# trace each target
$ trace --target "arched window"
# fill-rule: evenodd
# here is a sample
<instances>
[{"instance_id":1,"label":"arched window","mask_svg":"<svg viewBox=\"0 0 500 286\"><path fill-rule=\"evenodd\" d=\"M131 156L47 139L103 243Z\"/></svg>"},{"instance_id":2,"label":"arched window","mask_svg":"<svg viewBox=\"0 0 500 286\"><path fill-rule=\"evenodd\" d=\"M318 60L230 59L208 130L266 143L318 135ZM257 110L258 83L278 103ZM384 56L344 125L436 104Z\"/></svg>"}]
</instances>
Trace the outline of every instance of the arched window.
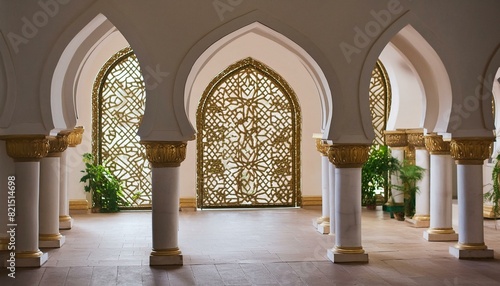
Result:
<instances>
[{"instance_id":1,"label":"arched window","mask_svg":"<svg viewBox=\"0 0 500 286\"><path fill-rule=\"evenodd\" d=\"M145 92L144 81L140 69L139 63L131 48L124 48L109 59L100 71L94 84L93 95L93 134L92 147L93 153L98 162L102 164L104 162L121 182L126 199L129 207L136 208L151 207L151 170L145 155L145 150L140 143L140 138L137 134L138 129L144 113L145 105Z\"/></svg>"},{"instance_id":2,"label":"arched window","mask_svg":"<svg viewBox=\"0 0 500 286\"><path fill-rule=\"evenodd\" d=\"M204 92L197 110L197 184L198 206L202 208L225 207L247 207L296 206L300 205L300 143L301 121L300 108L295 94L286 82L275 72L263 64L251 58L247 58L230 66L213 80Z\"/></svg>"},{"instance_id":3,"label":"arched window","mask_svg":"<svg viewBox=\"0 0 500 286\"><path fill-rule=\"evenodd\" d=\"M372 118L372 122L375 134L375 138L373 144L385 145L385 141L383 132L386 130L387 121L388 121L391 104L391 88L389 78L385 68L381 61L378 60L372 73L372 77L370 83L370 94L369 98L370 102L370 107Z\"/></svg>"}]
</instances>

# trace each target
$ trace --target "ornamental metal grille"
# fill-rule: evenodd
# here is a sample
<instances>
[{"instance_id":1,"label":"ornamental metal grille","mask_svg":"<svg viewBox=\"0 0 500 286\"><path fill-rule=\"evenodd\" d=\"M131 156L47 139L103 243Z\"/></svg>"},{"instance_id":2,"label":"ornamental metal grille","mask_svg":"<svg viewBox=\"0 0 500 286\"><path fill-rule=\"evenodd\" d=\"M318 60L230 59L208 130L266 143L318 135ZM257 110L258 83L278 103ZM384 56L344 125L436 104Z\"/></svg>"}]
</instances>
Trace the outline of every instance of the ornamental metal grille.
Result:
<instances>
[{"instance_id":1,"label":"ornamental metal grille","mask_svg":"<svg viewBox=\"0 0 500 286\"><path fill-rule=\"evenodd\" d=\"M137 134L138 129L144 113L145 105L145 89L144 82L137 59L131 48L125 48L117 53L106 62L97 77L94 85L93 96L93 153L98 162L106 165L121 182L128 207L135 208L151 207L151 170L145 155L145 150L140 143L140 138Z\"/></svg>"},{"instance_id":2,"label":"ornamental metal grille","mask_svg":"<svg viewBox=\"0 0 500 286\"><path fill-rule=\"evenodd\" d=\"M386 130L386 126L389 115L391 103L391 90L389 78L385 69L385 68L380 60L377 62L372 74L370 85L370 94L369 98L370 102L370 107L372 118L372 123L375 133L375 137L373 144L385 145L385 141L383 132Z\"/></svg>"},{"instance_id":3,"label":"ornamental metal grille","mask_svg":"<svg viewBox=\"0 0 500 286\"><path fill-rule=\"evenodd\" d=\"M247 58L234 64L218 75L205 90L197 110L197 127L198 131L197 144L197 183L198 207L205 208L236 207L245 207L300 206L300 127L301 123L300 110L295 93L279 75L263 64L251 58Z\"/></svg>"}]
</instances>

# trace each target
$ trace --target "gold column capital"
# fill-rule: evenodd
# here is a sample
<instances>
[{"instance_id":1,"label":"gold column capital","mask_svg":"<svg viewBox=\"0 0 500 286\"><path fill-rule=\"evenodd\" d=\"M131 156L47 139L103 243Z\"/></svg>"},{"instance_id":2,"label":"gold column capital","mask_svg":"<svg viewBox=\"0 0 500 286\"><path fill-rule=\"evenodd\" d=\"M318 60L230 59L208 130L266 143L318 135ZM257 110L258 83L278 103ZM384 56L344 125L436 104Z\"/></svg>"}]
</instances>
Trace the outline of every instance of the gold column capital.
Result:
<instances>
[{"instance_id":1,"label":"gold column capital","mask_svg":"<svg viewBox=\"0 0 500 286\"><path fill-rule=\"evenodd\" d=\"M406 132L407 136L408 144L414 146L416 150L417 149L426 149L425 142L425 138L423 129L407 129Z\"/></svg>"},{"instance_id":2,"label":"gold column capital","mask_svg":"<svg viewBox=\"0 0 500 286\"><path fill-rule=\"evenodd\" d=\"M34 162L38 161L44 157L48 155L49 149L49 140L46 135L9 135L5 136L2 136L1 139L6 141L6 146L7 154L17 162Z\"/></svg>"},{"instance_id":3,"label":"gold column capital","mask_svg":"<svg viewBox=\"0 0 500 286\"><path fill-rule=\"evenodd\" d=\"M386 145L387 145L392 148L402 148L407 146L408 144L408 140L407 135L405 130L387 130L383 132L385 133L384 134Z\"/></svg>"},{"instance_id":4,"label":"gold column capital","mask_svg":"<svg viewBox=\"0 0 500 286\"><path fill-rule=\"evenodd\" d=\"M338 168L361 168L363 164L367 161L370 147L370 145L358 144L334 144L329 146L329 151L328 153L329 161L334 164Z\"/></svg>"},{"instance_id":5,"label":"gold column capital","mask_svg":"<svg viewBox=\"0 0 500 286\"><path fill-rule=\"evenodd\" d=\"M450 153L450 142L448 141L444 141L442 136L434 133L425 136L425 145L430 154L435 155L449 155Z\"/></svg>"},{"instance_id":6,"label":"gold column capital","mask_svg":"<svg viewBox=\"0 0 500 286\"><path fill-rule=\"evenodd\" d=\"M61 133L57 136L54 136L48 137L49 142L49 146L48 157L59 157L63 151L64 152L67 149L68 145L68 139L69 133Z\"/></svg>"},{"instance_id":7,"label":"gold column capital","mask_svg":"<svg viewBox=\"0 0 500 286\"><path fill-rule=\"evenodd\" d=\"M148 160L154 168L177 167L185 160L186 156L186 151L187 143L178 141L140 141L146 148L146 156Z\"/></svg>"},{"instance_id":8,"label":"gold column capital","mask_svg":"<svg viewBox=\"0 0 500 286\"><path fill-rule=\"evenodd\" d=\"M315 138L317 151L321 153L322 156L328 156L329 145L322 142L324 141L320 138Z\"/></svg>"},{"instance_id":9,"label":"gold column capital","mask_svg":"<svg viewBox=\"0 0 500 286\"><path fill-rule=\"evenodd\" d=\"M73 129L73 130L69 132L68 137L68 147L75 147L80 144L81 144L84 131L84 127L82 126L78 126Z\"/></svg>"},{"instance_id":10,"label":"gold column capital","mask_svg":"<svg viewBox=\"0 0 500 286\"><path fill-rule=\"evenodd\" d=\"M493 137L488 138L474 137L470 137L466 138L453 138L450 143L451 155L457 164L466 165L483 165L485 159L486 159L490 156L490 152L489 148L494 139Z\"/></svg>"}]
</instances>

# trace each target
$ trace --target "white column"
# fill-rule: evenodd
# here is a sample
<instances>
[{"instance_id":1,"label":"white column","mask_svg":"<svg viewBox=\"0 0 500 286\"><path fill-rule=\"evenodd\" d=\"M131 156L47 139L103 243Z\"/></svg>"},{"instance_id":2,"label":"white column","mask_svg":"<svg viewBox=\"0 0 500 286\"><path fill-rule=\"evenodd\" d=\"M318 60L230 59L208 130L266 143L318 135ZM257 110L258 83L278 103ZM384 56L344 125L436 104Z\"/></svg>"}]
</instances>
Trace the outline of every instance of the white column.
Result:
<instances>
[{"instance_id":1,"label":"white column","mask_svg":"<svg viewBox=\"0 0 500 286\"><path fill-rule=\"evenodd\" d=\"M335 246L327 251L328 258L335 263L352 262L368 262L368 255L364 252L361 242L361 167L368 157L369 145L347 145L335 144L330 147L329 156L330 161L335 165L335 213L334 217L335 221Z\"/></svg>"},{"instance_id":2,"label":"white column","mask_svg":"<svg viewBox=\"0 0 500 286\"><path fill-rule=\"evenodd\" d=\"M186 142L162 142L155 141L151 142L141 142L146 148L146 155L152 166L152 249L150 257L150 266L167 265L183 265L183 257L178 244L179 216L179 171L180 163L185 159L186 153Z\"/></svg>"},{"instance_id":3,"label":"white column","mask_svg":"<svg viewBox=\"0 0 500 286\"><path fill-rule=\"evenodd\" d=\"M452 226L452 171L453 161L450 155L450 146L449 141L443 141L442 136L435 134L426 136L426 146L430 153L430 226L428 230L424 231L424 238L429 241L454 241L458 240L458 235L454 230Z\"/></svg>"},{"instance_id":4,"label":"white column","mask_svg":"<svg viewBox=\"0 0 500 286\"><path fill-rule=\"evenodd\" d=\"M59 190L59 230L68 230L72 228L73 220L69 214L69 208L68 191L67 174L68 170L67 165L67 152L62 152L60 159L60 173L59 180L60 178L59 185L60 183Z\"/></svg>"},{"instance_id":5,"label":"white column","mask_svg":"<svg viewBox=\"0 0 500 286\"><path fill-rule=\"evenodd\" d=\"M43 135L17 135L8 137L6 147L8 155L14 159L15 163L15 192L14 196L15 204L15 221L10 221L9 230L15 238L15 267L39 267L47 261L48 257L47 253L42 253L39 248L39 203L40 171L40 164L39 160L48 154L49 146L48 139Z\"/></svg>"},{"instance_id":6,"label":"white column","mask_svg":"<svg viewBox=\"0 0 500 286\"><path fill-rule=\"evenodd\" d=\"M404 196L403 192L394 188L391 189L393 203L396 205L403 205L404 203ZM402 164L404 161L404 148L398 147L391 147L391 155L395 158ZM398 174L392 174L391 177L391 184L394 185L401 185L400 180L398 176Z\"/></svg>"},{"instance_id":7,"label":"white column","mask_svg":"<svg viewBox=\"0 0 500 286\"><path fill-rule=\"evenodd\" d=\"M330 219L330 198L329 175L329 167L330 163L327 156L323 155L321 156L322 168L322 217L318 218L317 221L318 224L317 227L318 232L325 234L329 234L331 230L330 225L331 220Z\"/></svg>"},{"instance_id":8,"label":"white column","mask_svg":"<svg viewBox=\"0 0 500 286\"><path fill-rule=\"evenodd\" d=\"M489 148L492 138L474 139L454 139L451 144L452 154L457 164L457 180L458 196L459 218L459 240L457 244L449 248L449 252L454 256L461 259L489 258L494 259L494 251L488 249L484 242L483 209L483 162L489 155Z\"/></svg>"},{"instance_id":9,"label":"white column","mask_svg":"<svg viewBox=\"0 0 500 286\"><path fill-rule=\"evenodd\" d=\"M153 239L153 253L166 252L180 253L178 245L179 211L179 169L178 167L173 167L169 168L152 168L152 217Z\"/></svg>"},{"instance_id":10,"label":"white column","mask_svg":"<svg viewBox=\"0 0 500 286\"><path fill-rule=\"evenodd\" d=\"M407 218L406 221L412 223L414 227L421 228L428 228L430 224L430 161L429 154L426 148L424 134L425 130L420 128L421 129L410 129L406 130L409 145L415 147L415 165L424 169L422 179L416 183L418 190L415 196L415 215L411 218Z\"/></svg>"},{"instance_id":11,"label":"white column","mask_svg":"<svg viewBox=\"0 0 500 286\"><path fill-rule=\"evenodd\" d=\"M329 169L328 173L329 177L329 197L330 215L329 213L330 219L330 235L334 235L335 233L335 212L336 206L335 208L336 194L335 190L336 186L336 170L335 165L329 162Z\"/></svg>"},{"instance_id":12,"label":"white column","mask_svg":"<svg viewBox=\"0 0 500 286\"><path fill-rule=\"evenodd\" d=\"M56 156L43 158L40 164L40 204L39 202L40 211L39 246L43 248L58 248L62 246L66 238L59 233L59 193L60 183L59 179L60 175L60 159L57 154Z\"/></svg>"}]
</instances>

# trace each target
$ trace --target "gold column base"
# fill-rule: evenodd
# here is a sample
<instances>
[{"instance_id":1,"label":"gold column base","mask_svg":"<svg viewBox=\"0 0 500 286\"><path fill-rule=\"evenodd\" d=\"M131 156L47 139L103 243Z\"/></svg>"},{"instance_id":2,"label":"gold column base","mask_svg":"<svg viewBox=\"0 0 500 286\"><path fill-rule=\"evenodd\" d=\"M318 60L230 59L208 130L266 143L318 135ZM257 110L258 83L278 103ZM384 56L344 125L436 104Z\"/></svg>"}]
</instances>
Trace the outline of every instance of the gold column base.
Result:
<instances>
[{"instance_id":1,"label":"gold column base","mask_svg":"<svg viewBox=\"0 0 500 286\"><path fill-rule=\"evenodd\" d=\"M71 216L67 215L62 215L64 216L59 216L59 222L64 222L71 221L72 217L71 219Z\"/></svg>"},{"instance_id":2,"label":"gold column base","mask_svg":"<svg viewBox=\"0 0 500 286\"><path fill-rule=\"evenodd\" d=\"M61 239L62 237L63 236L59 233L55 234L39 234L39 240L42 241L56 241Z\"/></svg>"},{"instance_id":3,"label":"gold column base","mask_svg":"<svg viewBox=\"0 0 500 286\"><path fill-rule=\"evenodd\" d=\"M344 254L364 254L365 252L363 248L361 247L348 247L336 246L332 249L335 253Z\"/></svg>"},{"instance_id":4,"label":"gold column base","mask_svg":"<svg viewBox=\"0 0 500 286\"><path fill-rule=\"evenodd\" d=\"M182 253L177 246L176 248L164 249L153 249L152 253L151 251L151 256L172 256L181 255Z\"/></svg>"},{"instance_id":5,"label":"gold column base","mask_svg":"<svg viewBox=\"0 0 500 286\"><path fill-rule=\"evenodd\" d=\"M486 250L487 248L487 246L483 243L467 243L461 244L463 243L458 243L454 245L456 246L455 247L460 250Z\"/></svg>"},{"instance_id":6,"label":"gold column base","mask_svg":"<svg viewBox=\"0 0 500 286\"><path fill-rule=\"evenodd\" d=\"M430 221L430 215L415 215L411 218L417 221Z\"/></svg>"},{"instance_id":7,"label":"gold column base","mask_svg":"<svg viewBox=\"0 0 500 286\"><path fill-rule=\"evenodd\" d=\"M428 233L433 234L455 234L455 232L453 228L429 228L427 231Z\"/></svg>"},{"instance_id":8,"label":"gold column base","mask_svg":"<svg viewBox=\"0 0 500 286\"><path fill-rule=\"evenodd\" d=\"M35 258L39 258L43 256L43 253L39 250L35 251L29 252L23 252L15 253L16 260L17 259L24 259Z\"/></svg>"}]
</instances>

